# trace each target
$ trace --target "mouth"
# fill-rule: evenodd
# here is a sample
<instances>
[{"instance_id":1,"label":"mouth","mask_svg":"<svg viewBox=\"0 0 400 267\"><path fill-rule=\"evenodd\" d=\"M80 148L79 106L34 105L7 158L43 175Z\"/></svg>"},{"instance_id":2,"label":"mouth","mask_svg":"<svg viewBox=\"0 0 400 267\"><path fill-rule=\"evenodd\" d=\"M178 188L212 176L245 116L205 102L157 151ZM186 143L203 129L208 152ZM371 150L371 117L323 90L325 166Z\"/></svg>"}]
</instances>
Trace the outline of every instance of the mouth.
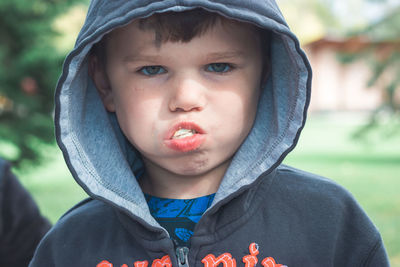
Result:
<instances>
[{"instance_id":1,"label":"mouth","mask_svg":"<svg viewBox=\"0 0 400 267\"><path fill-rule=\"evenodd\" d=\"M167 137L164 141L164 144L169 148L176 151L183 152L187 152L196 150L202 145L205 140L205 132L196 124L192 122L182 122L173 126L168 132Z\"/></svg>"},{"instance_id":2,"label":"mouth","mask_svg":"<svg viewBox=\"0 0 400 267\"><path fill-rule=\"evenodd\" d=\"M193 129L188 129L182 128L175 131L175 132L171 139L181 139L193 136L194 135L198 132L197 131Z\"/></svg>"},{"instance_id":3,"label":"mouth","mask_svg":"<svg viewBox=\"0 0 400 267\"><path fill-rule=\"evenodd\" d=\"M205 131L199 126L196 123L192 122L181 122L172 126L168 132L167 131L166 139L170 139L175 140L182 139L194 136L194 135L205 134Z\"/></svg>"}]
</instances>

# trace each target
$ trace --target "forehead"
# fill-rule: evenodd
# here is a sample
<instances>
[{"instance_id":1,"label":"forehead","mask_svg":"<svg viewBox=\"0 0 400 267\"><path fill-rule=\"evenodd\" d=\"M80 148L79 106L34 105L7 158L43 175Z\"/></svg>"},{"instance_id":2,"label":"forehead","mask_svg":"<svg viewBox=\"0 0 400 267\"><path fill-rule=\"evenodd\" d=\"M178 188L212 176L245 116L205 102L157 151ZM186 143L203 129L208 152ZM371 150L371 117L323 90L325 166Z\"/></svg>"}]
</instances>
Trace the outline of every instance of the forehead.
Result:
<instances>
[{"instance_id":1,"label":"forehead","mask_svg":"<svg viewBox=\"0 0 400 267\"><path fill-rule=\"evenodd\" d=\"M166 44L177 43L182 46L197 39L210 44L232 47L239 47L243 49L249 48L253 49L254 48L252 44L260 44L260 34L256 27L250 24L220 17L213 24L207 27L204 31L197 34L189 41L173 41L165 40L160 42L157 31L149 27L145 28L141 27L140 21L136 20L125 26L116 29L107 36L107 52L124 51L129 50L139 52L151 48L160 51Z\"/></svg>"}]
</instances>

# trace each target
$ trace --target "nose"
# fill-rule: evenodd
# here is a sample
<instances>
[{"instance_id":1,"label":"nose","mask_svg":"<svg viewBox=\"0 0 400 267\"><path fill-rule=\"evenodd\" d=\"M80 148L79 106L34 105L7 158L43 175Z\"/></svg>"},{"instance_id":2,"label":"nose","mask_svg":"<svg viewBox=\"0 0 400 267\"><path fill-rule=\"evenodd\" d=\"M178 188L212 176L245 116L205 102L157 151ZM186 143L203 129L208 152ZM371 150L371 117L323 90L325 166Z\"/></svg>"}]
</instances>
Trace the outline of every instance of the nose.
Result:
<instances>
[{"instance_id":1,"label":"nose","mask_svg":"<svg viewBox=\"0 0 400 267\"><path fill-rule=\"evenodd\" d=\"M206 99L205 95L206 91L206 88L199 79L196 79L192 77L176 77L173 82L171 90L171 96L169 102L169 107L170 111L174 112L179 111L187 112L192 111L200 111L204 109L206 103Z\"/></svg>"}]
</instances>

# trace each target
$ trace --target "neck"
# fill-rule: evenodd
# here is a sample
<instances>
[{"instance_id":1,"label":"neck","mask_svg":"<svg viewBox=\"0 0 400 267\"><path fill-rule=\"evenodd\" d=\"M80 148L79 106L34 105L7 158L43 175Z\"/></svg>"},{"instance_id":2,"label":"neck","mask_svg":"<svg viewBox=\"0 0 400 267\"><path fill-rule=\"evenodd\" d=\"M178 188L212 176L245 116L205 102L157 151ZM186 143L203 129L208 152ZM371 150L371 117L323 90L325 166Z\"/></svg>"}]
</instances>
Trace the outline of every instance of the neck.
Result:
<instances>
[{"instance_id":1,"label":"neck","mask_svg":"<svg viewBox=\"0 0 400 267\"><path fill-rule=\"evenodd\" d=\"M150 162L145 162L146 172L140 180L139 183L144 193L162 198L183 199L190 199L216 193L224 175L230 163L230 160L209 171L208 172L194 175L181 175L170 172Z\"/></svg>"}]
</instances>

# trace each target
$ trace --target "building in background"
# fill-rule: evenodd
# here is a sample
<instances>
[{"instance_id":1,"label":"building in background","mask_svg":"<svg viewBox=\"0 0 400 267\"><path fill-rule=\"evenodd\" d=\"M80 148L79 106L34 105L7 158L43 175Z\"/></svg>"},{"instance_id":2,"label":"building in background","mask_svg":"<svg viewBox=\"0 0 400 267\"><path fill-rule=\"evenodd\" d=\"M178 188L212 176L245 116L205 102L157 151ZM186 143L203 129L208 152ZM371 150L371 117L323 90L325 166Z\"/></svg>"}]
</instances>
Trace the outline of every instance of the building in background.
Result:
<instances>
[{"instance_id":1,"label":"building in background","mask_svg":"<svg viewBox=\"0 0 400 267\"><path fill-rule=\"evenodd\" d=\"M312 97L310 105L310 111L372 111L377 109L386 101L387 93L384 88L391 75L395 75L394 71L385 73L376 83L369 87L367 85L372 75L371 67L367 64L365 60L354 60L346 64L339 59L341 55L359 54L368 49L374 49L375 57L383 59L391 55L392 52L400 49L400 40L388 41L371 41L366 38L358 37L336 39L325 37L309 43L304 46L304 50L308 56L313 69L313 87ZM400 100L399 89L397 91L396 99Z\"/></svg>"}]
</instances>

